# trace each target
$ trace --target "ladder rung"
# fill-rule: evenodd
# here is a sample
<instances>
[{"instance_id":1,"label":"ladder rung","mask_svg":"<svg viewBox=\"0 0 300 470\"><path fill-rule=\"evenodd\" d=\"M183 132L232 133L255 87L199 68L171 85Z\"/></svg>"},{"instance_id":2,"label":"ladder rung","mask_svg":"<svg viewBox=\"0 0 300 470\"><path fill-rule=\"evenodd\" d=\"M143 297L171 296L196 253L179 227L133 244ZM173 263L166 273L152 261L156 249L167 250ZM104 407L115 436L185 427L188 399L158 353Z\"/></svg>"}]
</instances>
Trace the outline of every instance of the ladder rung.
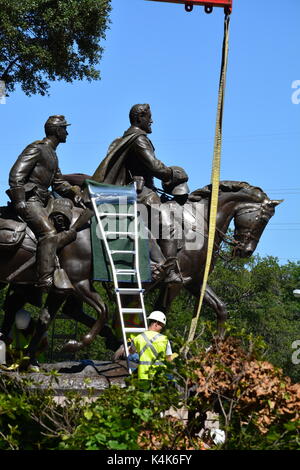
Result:
<instances>
[{"instance_id":1,"label":"ladder rung","mask_svg":"<svg viewBox=\"0 0 300 470\"><path fill-rule=\"evenodd\" d=\"M136 275L136 269L116 269L116 274L123 275Z\"/></svg>"},{"instance_id":2,"label":"ladder rung","mask_svg":"<svg viewBox=\"0 0 300 470\"><path fill-rule=\"evenodd\" d=\"M111 217L115 216L122 217L135 217L135 214L129 213L108 213L102 212L97 214L101 217L103 217L107 216Z\"/></svg>"},{"instance_id":3,"label":"ladder rung","mask_svg":"<svg viewBox=\"0 0 300 470\"><path fill-rule=\"evenodd\" d=\"M142 313L145 311L141 308L122 308L121 311L123 314L126 313Z\"/></svg>"},{"instance_id":4,"label":"ladder rung","mask_svg":"<svg viewBox=\"0 0 300 470\"><path fill-rule=\"evenodd\" d=\"M115 292L123 295L140 294L142 294L143 293L145 289L131 288L118 288L114 290L116 291Z\"/></svg>"},{"instance_id":5,"label":"ladder rung","mask_svg":"<svg viewBox=\"0 0 300 470\"><path fill-rule=\"evenodd\" d=\"M111 254L135 254L136 252L137 251L131 250L111 250Z\"/></svg>"},{"instance_id":6,"label":"ladder rung","mask_svg":"<svg viewBox=\"0 0 300 470\"><path fill-rule=\"evenodd\" d=\"M104 235L128 235L135 236L135 233L133 232L122 232L112 231L103 232L106 234Z\"/></svg>"},{"instance_id":7,"label":"ladder rung","mask_svg":"<svg viewBox=\"0 0 300 470\"><path fill-rule=\"evenodd\" d=\"M136 327L138 328L124 328L125 333L141 333L147 330L145 329L147 328L140 328Z\"/></svg>"}]
</instances>

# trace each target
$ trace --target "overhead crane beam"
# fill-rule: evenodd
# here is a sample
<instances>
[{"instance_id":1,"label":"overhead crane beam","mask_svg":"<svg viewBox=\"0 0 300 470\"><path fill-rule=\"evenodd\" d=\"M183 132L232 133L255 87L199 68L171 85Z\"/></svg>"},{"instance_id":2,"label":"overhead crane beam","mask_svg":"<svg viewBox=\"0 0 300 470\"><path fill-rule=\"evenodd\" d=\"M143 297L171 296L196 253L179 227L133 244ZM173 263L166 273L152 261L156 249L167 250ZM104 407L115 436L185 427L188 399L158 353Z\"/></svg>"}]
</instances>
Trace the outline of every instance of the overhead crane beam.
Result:
<instances>
[{"instance_id":1,"label":"overhead crane beam","mask_svg":"<svg viewBox=\"0 0 300 470\"><path fill-rule=\"evenodd\" d=\"M189 12L193 11L193 6L204 6L204 9L206 13L210 13L212 12L214 7L220 7L224 8L224 11L226 15L227 15L231 14L232 10L232 4L233 0L146 0L149 1L163 2L170 3L181 4L185 5L185 10Z\"/></svg>"}]
</instances>

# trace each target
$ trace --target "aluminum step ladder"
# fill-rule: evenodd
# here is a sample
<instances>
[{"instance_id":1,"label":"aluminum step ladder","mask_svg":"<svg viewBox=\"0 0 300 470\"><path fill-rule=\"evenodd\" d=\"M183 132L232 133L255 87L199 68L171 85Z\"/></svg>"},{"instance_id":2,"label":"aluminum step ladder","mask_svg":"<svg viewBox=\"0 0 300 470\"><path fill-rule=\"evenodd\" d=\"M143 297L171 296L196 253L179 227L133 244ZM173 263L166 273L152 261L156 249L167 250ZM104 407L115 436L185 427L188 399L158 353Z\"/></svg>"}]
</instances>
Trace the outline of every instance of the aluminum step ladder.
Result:
<instances>
[{"instance_id":1,"label":"aluminum step ladder","mask_svg":"<svg viewBox=\"0 0 300 470\"><path fill-rule=\"evenodd\" d=\"M128 358L129 354L127 339L127 335L140 333L147 330L147 321L144 300L144 291L142 285L139 267L139 240L138 223L137 196L135 184L123 187L118 186L114 188L92 182L88 186L88 187L95 215L97 220L101 238L104 244L109 261L111 269L118 309L127 364L130 375L132 372ZM109 244L108 239L111 235L118 239L121 236L133 240L133 250L111 250ZM117 218L119 227L121 219L127 221L126 227L134 225L132 228L124 230L106 230L103 221L108 218ZM132 269L116 268L114 255L122 254L131 256ZM141 327L129 327L125 326L126 321L124 317L129 314L138 314L142 325ZM124 296L132 295L137 296L139 306L134 308L123 307ZM134 277L133 287L121 287L120 277L126 275ZM118 204L118 207L125 206L126 212L117 212L106 210L105 205Z\"/></svg>"}]
</instances>

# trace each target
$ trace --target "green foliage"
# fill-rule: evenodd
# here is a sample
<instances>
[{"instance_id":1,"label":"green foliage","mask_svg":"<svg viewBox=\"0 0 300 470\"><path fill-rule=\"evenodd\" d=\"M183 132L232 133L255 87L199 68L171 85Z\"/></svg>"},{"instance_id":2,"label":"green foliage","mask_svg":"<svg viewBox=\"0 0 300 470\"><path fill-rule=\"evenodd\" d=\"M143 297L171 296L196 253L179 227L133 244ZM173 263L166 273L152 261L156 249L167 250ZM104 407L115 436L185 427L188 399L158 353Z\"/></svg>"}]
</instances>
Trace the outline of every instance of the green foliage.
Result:
<instances>
[{"instance_id":1,"label":"green foliage","mask_svg":"<svg viewBox=\"0 0 300 470\"><path fill-rule=\"evenodd\" d=\"M86 402L79 396L71 393L63 405L57 404L53 398L53 390L34 390L31 383L23 379L10 378L7 374L0 374L0 450L10 450L66 449L97 450L105 449L124 450L139 449L139 437L142 432L149 429L166 432L166 441L173 435L168 421L160 418L160 414L172 405L178 403L178 393L171 382L165 377L165 373L161 372L151 386L143 385L135 378L128 379L127 388L122 388L114 386L106 390L94 401ZM174 433L179 432L174 429Z\"/></svg>"},{"instance_id":2,"label":"green foliage","mask_svg":"<svg viewBox=\"0 0 300 470\"><path fill-rule=\"evenodd\" d=\"M293 290L299 285L300 275L300 262L290 262L281 266L276 258L269 256L262 258L258 255L245 260L236 258L227 262L219 258L214 269L209 278L209 284L220 298L224 301L229 314L227 326L235 328L261 338L267 344L263 356L275 365L282 368L295 382L300 381L300 370L299 365L293 363L291 359L293 352L292 343L300 338L300 300L293 297ZM192 296L182 290L180 294L173 302L170 309L167 326L169 336L180 335L183 339L187 339L190 324L196 302ZM201 335L201 340L204 345L209 346L209 329L205 328L205 321L216 321L215 313L204 304L201 313L196 335ZM229 258L230 252L226 248L222 253L224 259ZM200 334L204 328L204 334Z\"/></svg>"},{"instance_id":3,"label":"green foliage","mask_svg":"<svg viewBox=\"0 0 300 470\"><path fill-rule=\"evenodd\" d=\"M229 327L226 341L221 341L217 338L213 327L207 321L205 325L211 346L208 351L200 337L194 342L190 351L190 357L187 361L181 356L182 338L173 338L174 348L180 354L174 361L158 371L153 381L139 381L133 376L127 379L125 388L114 386L104 390L98 398L94 397L92 388L89 401L70 393L62 405L54 401L53 390L42 390L28 382L24 373L14 377L7 373L0 373L0 449L29 450L47 449L72 450L136 450L140 449L159 450L203 449L203 441L212 449L224 448L229 449L293 450L300 448L299 433L300 428L299 415L299 384L292 385L291 381L269 363L260 359L263 347L261 340L246 332L238 332L235 328ZM215 446L207 432L199 438L198 433L202 429L207 411L219 413L220 428L226 431L227 440L223 446ZM182 409L189 410L188 420L184 422L167 415L166 411ZM59 377L53 374L53 384Z\"/></svg>"},{"instance_id":4,"label":"green foliage","mask_svg":"<svg viewBox=\"0 0 300 470\"><path fill-rule=\"evenodd\" d=\"M235 449L244 450L300 450L300 420L271 426L269 431L263 435L258 433L252 423L246 426L241 426L237 416L231 424L230 429L231 436L227 443L226 448L228 450L237 450Z\"/></svg>"},{"instance_id":5,"label":"green foliage","mask_svg":"<svg viewBox=\"0 0 300 470\"><path fill-rule=\"evenodd\" d=\"M83 411L81 397L71 393L66 394L64 404L58 404L54 399L54 393L50 381L50 385L48 389L40 389L37 381L34 382L27 379L26 374L22 374L15 376L2 372L0 375L0 450L28 450L55 449L59 445L61 433L71 432ZM56 373L50 375L54 382L57 380Z\"/></svg>"},{"instance_id":6,"label":"green foliage","mask_svg":"<svg viewBox=\"0 0 300 470\"><path fill-rule=\"evenodd\" d=\"M75 450L79 448L86 450L102 450L106 449L125 450L135 450L140 448L137 441L141 431L148 427L153 427L159 419L160 412L166 410L173 399L170 388L162 377L158 388L154 386L149 390L143 390L136 380L131 380L131 384L126 388L112 387L101 395L97 400L86 407L83 415L79 421L78 425L72 434L63 435L59 449ZM165 401L168 395L168 402ZM161 386L163 382L165 387Z\"/></svg>"},{"instance_id":7,"label":"green foliage","mask_svg":"<svg viewBox=\"0 0 300 470\"><path fill-rule=\"evenodd\" d=\"M281 266L276 258L269 256L262 258L258 255L247 260L234 259L227 264L220 258L209 280L209 284L226 304L229 314L229 324L263 339L267 346L265 353L265 358L277 366L283 368L284 372L296 382L300 382L300 366L292 363L291 357L293 352L292 343L300 338L300 305L299 300L293 297L293 291L298 285L300 277L300 262L290 262ZM203 310L203 317L212 319L211 313L206 306Z\"/></svg>"},{"instance_id":8,"label":"green foliage","mask_svg":"<svg viewBox=\"0 0 300 470\"><path fill-rule=\"evenodd\" d=\"M133 377L124 389L109 388L94 403L79 403L80 398L70 397L66 408L54 403L51 392L44 394L33 394L24 389L7 388L3 393L0 385L0 449L155 449L197 449L202 447L196 434L200 431L206 411L219 411L220 425L227 435L225 449L299 450L299 421L289 419L289 413L278 414L279 409L284 409L287 398L279 389L269 387L269 380L281 381L284 388L288 382L279 368L295 382L300 382L299 364L292 364L292 342L300 339L300 301L293 297L292 290L299 286L300 262L280 265L276 258L255 256L247 260L234 259L229 264L220 259L210 277L209 283L227 305L229 316L225 333L234 340L238 338L242 347L246 351L245 360L240 363L234 348L230 350L225 364L223 351L209 355L215 343L215 316L206 306L202 310L195 340L191 345L189 358L202 355L203 379L207 389L212 388L207 381L217 374L223 374L221 378L216 375L214 393L208 399L197 392L196 396L189 395L188 391L197 378L195 360L185 362L180 353L188 334L190 324L196 300L183 290L173 303L168 314L167 334L178 357L168 367L176 382L166 381L165 370L150 390L142 389ZM107 351L103 338L98 337L88 350L83 350L72 359L90 358L97 360L109 360L112 353ZM176 409L184 406L189 410L190 416L187 426L161 416L171 405ZM235 407L247 396L256 394L263 384L273 395L249 401L252 409ZM72 336L76 324L71 320L61 319L55 322L55 332ZM96 287L108 307L111 322L116 306L99 283ZM54 360L63 360L68 357L58 352L63 341L54 339ZM299 406L298 384L288 385L294 400L291 406ZM250 358L254 360L252 373L241 381L242 374ZM77 340L88 331L87 326L77 325ZM151 310L156 293L146 297L147 311ZM268 425L262 433L258 428L259 420L263 415ZM26 305L36 319L38 313L37 308ZM84 310L91 316L95 315L92 309L85 305ZM205 442L214 447L208 436L204 435ZM274 408L274 402L280 398L280 402ZM5 289L0 292L3 302ZM208 371L213 366L213 375ZM238 365L234 366L234 357ZM225 389L225 381L229 388Z\"/></svg>"},{"instance_id":9,"label":"green foliage","mask_svg":"<svg viewBox=\"0 0 300 470\"><path fill-rule=\"evenodd\" d=\"M193 392L187 401L190 413L194 418L190 419L188 425L190 432L199 432L203 424L203 418L207 411L219 413L219 425L226 433L226 440L222 448L226 449L263 450L300 450L300 384L292 384L290 378L285 376L281 369L275 367L270 363L262 359L262 353L264 346L260 339L246 333L229 328L225 339L221 340L215 334L211 338L211 346L209 350L200 347L185 366L185 372L182 372L189 381L189 387ZM204 433L203 440L208 439L209 435Z\"/></svg>"},{"instance_id":10,"label":"green foliage","mask_svg":"<svg viewBox=\"0 0 300 470\"><path fill-rule=\"evenodd\" d=\"M265 343L264 358L280 368L296 382L300 382L300 366L292 362L293 342L300 339L300 304L299 299L294 298L292 292L298 285L300 277L300 262L296 263L290 262L280 266L276 258L255 256L247 260L235 259L228 263L219 258L214 270L210 276L209 283L218 295L225 303L229 312L228 327L251 334L262 339ZM76 336L77 340L89 331L88 327L67 319L62 319L58 318L54 324L54 331L50 326L49 335L50 346L46 358L47 362L74 359L82 359L111 360L112 352L107 349L104 338L99 336L89 347L73 355L69 355L60 352L61 346L67 340L54 338L52 343L52 332L56 335L64 334L69 338ZM183 289L174 300L168 313L168 320L166 333L173 343L173 337L179 337L182 344L187 338L196 300ZM202 345L208 348L211 333L204 321L216 321L215 314L205 304L201 313L196 336L200 336ZM117 309L113 300L108 297L106 291L100 284L96 285L97 290L108 307L110 324L112 327L112 318ZM153 291L145 299L148 313L153 307L157 293ZM28 304L24 307L31 311L35 319L38 315L39 309ZM95 319L95 313L91 307L84 305L85 312ZM1 304L3 304L5 290L0 290ZM54 355L49 355L52 348ZM0 322L2 314L0 311Z\"/></svg>"},{"instance_id":11,"label":"green foliage","mask_svg":"<svg viewBox=\"0 0 300 470\"><path fill-rule=\"evenodd\" d=\"M108 16L110 12L110 0L0 0L0 80L5 81L7 92L14 91L16 83L20 83L23 90L27 95L39 93L44 96L49 88L48 81L63 80L70 82L76 79L81 80L85 78L89 81L100 78L100 72L95 67L100 61L103 51L99 41L105 39L105 34L109 21Z\"/></svg>"}]
</instances>

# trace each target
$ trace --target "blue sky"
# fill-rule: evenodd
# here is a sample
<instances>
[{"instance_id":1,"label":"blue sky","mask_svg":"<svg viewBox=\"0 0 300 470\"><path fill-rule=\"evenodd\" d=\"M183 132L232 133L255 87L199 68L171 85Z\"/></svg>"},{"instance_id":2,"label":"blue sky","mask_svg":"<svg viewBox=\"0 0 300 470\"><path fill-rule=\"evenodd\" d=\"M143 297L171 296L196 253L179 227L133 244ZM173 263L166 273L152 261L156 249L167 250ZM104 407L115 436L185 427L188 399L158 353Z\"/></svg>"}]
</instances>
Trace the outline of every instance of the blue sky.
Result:
<instances>
[{"instance_id":1,"label":"blue sky","mask_svg":"<svg viewBox=\"0 0 300 470\"><path fill-rule=\"evenodd\" d=\"M189 185L191 190L207 185L210 180L223 29L223 10L217 9L210 15L205 14L202 7L195 7L192 13L186 13L183 6L142 0L112 0L111 24L104 44L105 50L100 68L103 80L95 82L54 83L50 89L50 97L26 96L19 89L6 99L6 104L0 105L0 150L1 156L0 203L5 205L8 173L16 158L27 144L43 136L43 124L50 114L64 114L70 122L68 142L58 148L61 171L66 173L77 172L92 174L106 153L108 145L129 126L128 113L131 106L139 102L151 104L154 122L151 138L156 149L156 156L168 165L182 165L190 176ZM230 46L224 119L221 179L246 181L262 188L272 199L284 199L265 230L256 252L263 256L270 255L278 257L281 263L300 260L298 244L300 229L299 203L300 189L299 179L300 137L300 97L299 30L300 0L266 0L259 2L248 0L234 0L230 31Z\"/></svg>"}]
</instances>

